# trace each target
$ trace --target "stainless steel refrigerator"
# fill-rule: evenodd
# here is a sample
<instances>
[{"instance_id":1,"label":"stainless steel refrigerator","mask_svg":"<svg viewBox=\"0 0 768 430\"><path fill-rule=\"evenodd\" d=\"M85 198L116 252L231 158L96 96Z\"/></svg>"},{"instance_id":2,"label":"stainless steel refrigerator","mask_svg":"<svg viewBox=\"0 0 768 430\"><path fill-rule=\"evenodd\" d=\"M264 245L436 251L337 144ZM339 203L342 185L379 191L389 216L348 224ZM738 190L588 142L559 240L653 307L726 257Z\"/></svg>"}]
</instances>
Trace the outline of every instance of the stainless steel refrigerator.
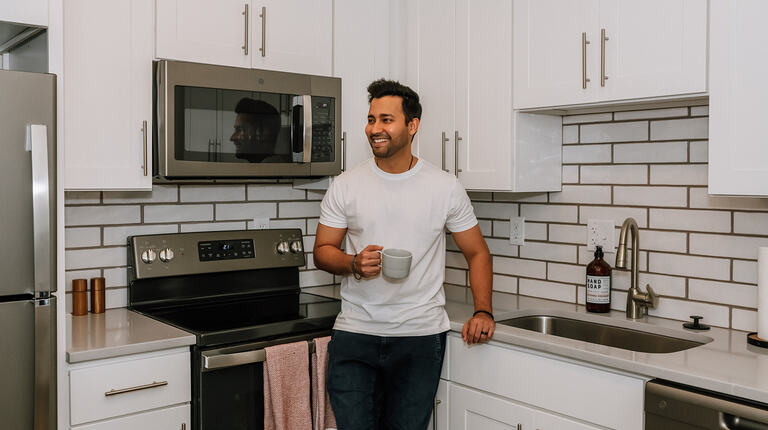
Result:
<instances>
[{"instance_id":1,"label":"stainless steel refrigerator","mask_svg":"<svg viewBox=\"0 0 768 430\"><path fill-rule=\"evenodd\" d=\"M56 289L56 224L55 75L0 70L0 427L4 429L37 430L56 428Z\"/></svg>"}]
</instances>

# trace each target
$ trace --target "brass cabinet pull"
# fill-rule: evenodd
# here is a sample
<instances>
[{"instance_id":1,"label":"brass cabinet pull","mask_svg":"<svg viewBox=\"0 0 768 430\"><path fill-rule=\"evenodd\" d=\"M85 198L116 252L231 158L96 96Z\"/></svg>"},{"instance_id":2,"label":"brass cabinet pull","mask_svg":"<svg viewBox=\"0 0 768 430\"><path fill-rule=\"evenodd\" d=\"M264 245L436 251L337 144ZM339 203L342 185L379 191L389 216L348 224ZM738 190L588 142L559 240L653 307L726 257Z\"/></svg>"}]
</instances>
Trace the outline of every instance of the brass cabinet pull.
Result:
<instances>
[{"instance_id":1,"label":"brass cabinet pull","mask_svg":"<svg viewBox=\"0 0 768 430\"><path fill-rule=\"evenodd\" d=\"M245 3L243 14L245 23L244 28L244 44L242 48L244 52L244 55L248 56L249 46L249 5Z\"/></svg>"},{"instance_id":2,"label":"brass cabinet pull","mask_svg":"<svg viewBox=\"0 0 768 430\"><path fill-rule=\"evenodd\" d=\"M143 166L142 164L143 171L143 175L147 177L148 171L148 167L147 163L148 155L148 150L147 146L148 138L147 121L143 119L142 123L142 127L143 149Z\"/></svg>"},{"instance_id":3,"label":"brass cabinet pull","mask_svg":"<svg viewBox=\"0 0 768 430\"><path fill-rule=\"evenodd\" d=\"M262 58L266 56L266 18L267 20L266 11L265 5L262 9L260 16L262 20L261 36L261 47L260 49Z\"/></svg>"},{"instance_id":4,"label":"brass cabinet pull","mask_svg":"<svg viewBox=\"0 0 768 430\"><path fill-rule=\"evenodd\" d=\"M111 396L131 392L147 389L159 387L168 385L168 381L162 381L158 382L154 381L152 383L143 385L125 388L119 389L112 389L104 393L105 396Z\"/></svg>"},{"instance_id":5,"label":"brass cabinet pull","mask_svg":"<svg viewBox=\"0 0 768 430\"><path fill-rule=\"evenodd\" d=\"M605 87L605 82L608 78L605 71L605 42L610 39L606 35L606 31L603 27L601 30L601 87Z\"/></svg>"},{"instance_id":6,"label":"brass cabinet pull","mask_svg":"<svg viewBox=\"0 0 768 430\"><path fill-rule=\"evenodd\" d=\"M456 177L458 177L458 173L462 171L459 168L459 163L458 159L459 153L459 143L462 139L460 136L458 131L455 131L454 140L455 138L455 159L454 157L455 164L455 173Z\"/></svg>"},{"instance_id":7,"label":"brass cabinet pull","mask_svg":"<svg viewBox=\"0 0 768 430\"><path fill-rule=\"evenodd\" d=\"M582 88L585 89L587 88L587 83L591 81L587 76L587 44L591 44L587 39L586 32L582 32Z\"/></svg>"},{"instance_id":8,"label":"brass cabinet pull","mask_svg":"<svg viewBox=\"0 0 768 430\"><path fill-rule=\"evenodd\" d=\"M446 137L446 133L442 131L442 142L441 146L442 152L442 170L446 172L450 172L449 171L446 167L446 144L449 140L450 139Z\"/></svg>"}]
</instances>

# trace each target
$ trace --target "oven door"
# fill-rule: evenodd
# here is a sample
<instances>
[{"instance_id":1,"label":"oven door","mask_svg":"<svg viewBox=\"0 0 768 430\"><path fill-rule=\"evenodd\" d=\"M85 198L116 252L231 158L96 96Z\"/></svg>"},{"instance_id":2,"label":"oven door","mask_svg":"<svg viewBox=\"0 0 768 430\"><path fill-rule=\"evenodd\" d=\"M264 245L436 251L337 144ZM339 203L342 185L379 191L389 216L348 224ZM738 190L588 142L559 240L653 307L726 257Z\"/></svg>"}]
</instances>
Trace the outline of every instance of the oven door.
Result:
<instances>
[{"instance_id":1,"label":"oven door","mask_svg":"<svg viewBox=\"0 0 768 430\"><path fill-rule=\"evenodd\" d=\"M156 97L155 104L157 120L156 143L157 150L155 176L167 179L196 179L272 177L303 177L339 174L341 161L339 156L340 80L336 78L169 61L156 62Z\"/></svg>"},{"instance_id":2,"label":"oven door","mask_svg":"<svg viewBox=\"0 0 768 430\"><path fill-rule=\"evenodd\" d=\"M263 365L265 357L264 348L274 345L308 340L318 337L329 336L332 331L326 330L291 337L214 349L202 350L196 349L193 355L195 374L193 378L193 430L216 430L220 429L235 430L263 430L264 418Z\"/></svg>"}]
</instances>

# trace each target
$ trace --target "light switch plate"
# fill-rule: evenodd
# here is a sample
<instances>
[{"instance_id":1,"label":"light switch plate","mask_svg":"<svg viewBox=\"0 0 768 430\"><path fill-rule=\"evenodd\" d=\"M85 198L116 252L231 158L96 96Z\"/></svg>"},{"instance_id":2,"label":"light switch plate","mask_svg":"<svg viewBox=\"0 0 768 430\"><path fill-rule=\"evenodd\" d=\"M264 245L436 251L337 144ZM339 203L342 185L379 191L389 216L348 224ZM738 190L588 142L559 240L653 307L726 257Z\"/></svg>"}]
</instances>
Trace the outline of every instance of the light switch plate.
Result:
<instances>
[{"instance_id":1,"label":"light switch plate","mask_svg":"<svg viewBox=\"0 0 768 430\"><path fill-rule=\"evenodd\" d=\"M596 246L601 246L606 254L615 252L615 224L613 220L605 220L589 219L587 223L587 249L590 251L594 251Z\"/></svg>"},{"instance_id":2,"label":"light switch plate","mask_svg":"<svg viewBox=\"0 0 768 430\"><path fill-rule=\"evenodd\" d=\"M510 244L517 245L525 245L525 217L510 217Z\"/></svg>"},{"instance_id":3,"label":"light switch plate","mask_svg":"<svg viewBox=\"0 0 768 430\"><path fill-rule=\"evenodd\" d=\"M269 222L270 222L269 218L254 218L253 221L252 229L257 230L261 230L268 229L269 227Z\"/></svg>"}]
</instances>

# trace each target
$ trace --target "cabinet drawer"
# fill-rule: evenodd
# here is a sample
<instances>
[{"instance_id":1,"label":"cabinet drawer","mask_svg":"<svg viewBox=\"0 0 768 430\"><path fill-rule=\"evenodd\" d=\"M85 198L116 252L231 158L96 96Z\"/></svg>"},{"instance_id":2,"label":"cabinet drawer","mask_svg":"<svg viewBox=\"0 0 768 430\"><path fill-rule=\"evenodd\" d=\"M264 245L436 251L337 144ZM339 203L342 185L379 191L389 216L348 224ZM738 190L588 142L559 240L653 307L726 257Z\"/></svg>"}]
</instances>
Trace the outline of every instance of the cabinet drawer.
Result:
<instances>
[{"instance_id":1,"label":"cabinet drawer","mask_svg":"<svg viewBox=\"0 0 768 430\"><path fill-rule=\"evenodd\" d=\"M511 347L488 344L469 347L458 337L450 336L450 377L452 381L589 422L609 427L630 430L641 430L643 421L643 405L644 379L632 377L522 351Z\"/></svg>"},{"instance_id":2,"label":"cabinet drawer","mask_svg":"<svg viewBox=\"0 0 768 430\"><path fill-rule=\"evenodd\" d=\"M71 370L70 376L71 425L73 425L186 402L190 402L190 352L185 352L156 356L139 356L116 362Z\"/></svg>"},{"instance_id":3,"label":"cabinet drawer","mask_svg":"<svg viewBox=\"0 0 768 430\"><path fill-rule=\"evenodd\" d=\"M79 426L74 429L78 430L133 430L137 429L146 430L191 430L190 421L190 405L185 405L147 412L115 419Z\"/></svg>"}]
</instances>

